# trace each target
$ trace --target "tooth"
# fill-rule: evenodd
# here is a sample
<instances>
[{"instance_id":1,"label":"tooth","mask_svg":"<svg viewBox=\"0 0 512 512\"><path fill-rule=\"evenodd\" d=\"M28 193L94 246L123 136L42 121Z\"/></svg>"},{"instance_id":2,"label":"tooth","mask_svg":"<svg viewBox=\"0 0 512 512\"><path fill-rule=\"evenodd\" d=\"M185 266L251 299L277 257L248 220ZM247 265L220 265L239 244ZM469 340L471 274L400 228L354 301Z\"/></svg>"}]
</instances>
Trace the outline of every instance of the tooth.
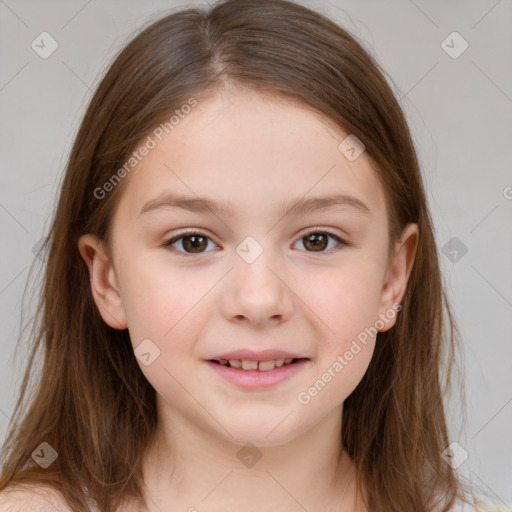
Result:
<instances>
[{"instance_id":1,"label":"tooth","mask_svg":"<svg viewBox=\"0 0 512 512\"><path fill-rule=\"evenodd\" d=\"M242 360L241 363L242 368L245 370L256 370L258 367L258 361L244 360Z\"/></svg>"},{"instance_id":2,"label":"tooth","mask_svg":"<svg viewBox=\"0 0 512 512\"><path fill-rule=\"evenodd\" d=\"M241 366L241 361L239 360L229 360L229 363L231 367L236 368L240 368Z\"/></svg>"},{"instance_id":3,"label":"tooth","mask_svg":"<svg viewBox=\"0 0 512 512\"><path fill-rule=\"evenodd\" d=\"M283 359L276 359L275 361L275 365L278 367L280 367L284 365L285 360Z\"/></svg>"},{"instance_id":4,"label":"tooth","mask_svg":"<svg viewBox=\"0 0 512 512\"><path fill-rule=\"evenodd\" d=\"M287 358L289 359L285 359L284 362L286 364L290 364L293 360L293 358Z\"/></svg>"},{"instance_id":5,"label":"tooth","mask_svg":"<svg viewBox=\"0 0 512 512\"><path fill-rule=\"evenodd\" d=\"M260 371L267 371L271 370L275 368L275 360L272 360L268 361L260 361L258 367Z\"/></svg>"},{"instance_id":6,"label":"tooth","mask_svg":"<svg viewBox=\"0 0 512 512\"><path fill-rule=\"evenodd\" d=\"M218 361L220 362L219 363L222 365L227 365L228 361L223 359Z\"/></svg>"}]
</instances>

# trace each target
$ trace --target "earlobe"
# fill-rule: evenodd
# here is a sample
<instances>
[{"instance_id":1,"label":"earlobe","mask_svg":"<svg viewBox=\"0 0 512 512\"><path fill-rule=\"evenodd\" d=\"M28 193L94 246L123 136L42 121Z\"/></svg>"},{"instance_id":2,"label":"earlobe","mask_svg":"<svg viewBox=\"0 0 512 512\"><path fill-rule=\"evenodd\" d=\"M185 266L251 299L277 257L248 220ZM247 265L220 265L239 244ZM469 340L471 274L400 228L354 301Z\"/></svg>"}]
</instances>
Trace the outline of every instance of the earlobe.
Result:
<instances>
[{"instance_id":1,"label":"earlobe","mask_svg":"<svg viewBox=\"0 0 512 512\"><path fill-rule=\"evenodd\" d=\"M92 294L94 300L103 319L110 327L121 330L127 328L126 316L119 289L113 265L105 249L103 242L97 237L91 234L87 234L80 237L78 243L78 247L81 255L88 267Z\"/></svg>"},{"instance_id":2,"label":"earlobe","mask_svg":"<svg viewBox=\"0 0 512 512\"><path fill-rule=\"evenodd\" d=\"M390 262L386 279L383 285L379 314L384 315L392 309L396 311L396 305L400 304L406 291L408 280L412 270L416 254L419 237L419 232L417 224L411 222L403 230L400 239L396 244L392 259ZM397 315L393 314L393 319L387 322L381 332L389 330L395 323Z\"/></svg>"}]
</instances>

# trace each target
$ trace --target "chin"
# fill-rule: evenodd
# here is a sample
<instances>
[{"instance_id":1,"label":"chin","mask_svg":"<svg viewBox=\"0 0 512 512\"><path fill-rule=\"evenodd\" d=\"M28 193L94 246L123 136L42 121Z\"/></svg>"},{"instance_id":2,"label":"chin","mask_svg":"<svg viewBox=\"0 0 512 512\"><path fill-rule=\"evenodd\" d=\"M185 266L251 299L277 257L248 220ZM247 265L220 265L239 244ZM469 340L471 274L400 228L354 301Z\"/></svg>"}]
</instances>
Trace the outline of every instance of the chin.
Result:
<instances>
[{"instance_id":1,"label":"chin","mask_svg":"<svg viewBox=\"0 0 512 512\"><path fill-rule=\"evenodd\" d=\"M228 442L242 446L244 446L250 443L259 447L266 447L279 446L287 443L295 439L300 433L290 429L290 425L285 426L283 425L278 426L280 422L285 416L278 421L274 418L268 421L261 418L257 423L249 424L247 421L239 423L225 423L226 429L229 433L228 435L224 430L217 430L218 434Z\"/></svg>"}]
</instances>

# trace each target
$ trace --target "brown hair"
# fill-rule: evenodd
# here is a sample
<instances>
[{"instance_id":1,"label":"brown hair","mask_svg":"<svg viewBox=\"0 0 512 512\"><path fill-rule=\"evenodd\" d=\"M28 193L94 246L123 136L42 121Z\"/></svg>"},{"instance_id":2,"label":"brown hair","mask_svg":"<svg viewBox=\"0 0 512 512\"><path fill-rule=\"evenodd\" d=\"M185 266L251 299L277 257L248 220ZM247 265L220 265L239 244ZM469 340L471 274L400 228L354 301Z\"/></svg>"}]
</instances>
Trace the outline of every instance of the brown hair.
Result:
<instances>
[{"instance_id":1,"label":"brown hair","mask_svg":"<svg viewBox=\"0 0 512 512\"><path fill-rule=\"evenodd\" d=\"M190 9L173 12L145 28L118 54L99 85L89 105L72 148L51 229L44 246L47 258L38 316L34 317L31 353L9 433L4 444L0 490L15 484L41 483L59 490L73 511L89 510L91 501L105 512L114 511L126 498L142 496L141 459L156 427L155 392L136 362L127 330L113 330L103 321L92 298L87 267L76 245L81 234L92 233L108 242L110 221L127 177L100 201L93 192L110 180L144 138L190 98L205 99L224 87L235 86L292 98L323 115L363 142L384 189L388 207L391 244L397 241L404 225L417 222L420 234L415 261L395 327L378 335L374 356L362 380L343 405L342 443L357 466L358 482L364 482L367 505L372 512L449 510L457 498L466 501L462 484L440 453L449 445L443 400L450 384L459 337L446 296L418 161L405 117L379 65L350 34L322 14L286 0L226 0L207 9ZM36 465L30 455L41 442L48 442L59 456L47 470ZM33 363L39 349L45 354L36 389L29 389Z\"/></svg>"}]
</instances>

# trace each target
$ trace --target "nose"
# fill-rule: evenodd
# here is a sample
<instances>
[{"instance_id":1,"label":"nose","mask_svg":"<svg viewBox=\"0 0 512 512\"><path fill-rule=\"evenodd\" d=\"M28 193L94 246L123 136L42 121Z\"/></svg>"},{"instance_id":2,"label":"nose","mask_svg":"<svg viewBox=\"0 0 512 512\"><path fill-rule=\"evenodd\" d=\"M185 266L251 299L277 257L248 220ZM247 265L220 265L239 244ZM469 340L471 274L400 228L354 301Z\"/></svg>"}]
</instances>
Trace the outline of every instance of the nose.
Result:
<instances>
[{"instance_id":1,"label":"nose","mask_svg":"<svg viewBox=\"0 0 512 512\"><path fill-rule=\"evenodd\" d=\"M270 258L270 251L264 251L255 261L249 263L236 256L233 270L229 275L229 280L223 301L223 312L228 320L236 322L246 322L255 326L264 326L268 324L278 324L286 321L291 317L293 310L293 288L290 277L277 263L276 258Z\"/></svg>"}]
</instances>

